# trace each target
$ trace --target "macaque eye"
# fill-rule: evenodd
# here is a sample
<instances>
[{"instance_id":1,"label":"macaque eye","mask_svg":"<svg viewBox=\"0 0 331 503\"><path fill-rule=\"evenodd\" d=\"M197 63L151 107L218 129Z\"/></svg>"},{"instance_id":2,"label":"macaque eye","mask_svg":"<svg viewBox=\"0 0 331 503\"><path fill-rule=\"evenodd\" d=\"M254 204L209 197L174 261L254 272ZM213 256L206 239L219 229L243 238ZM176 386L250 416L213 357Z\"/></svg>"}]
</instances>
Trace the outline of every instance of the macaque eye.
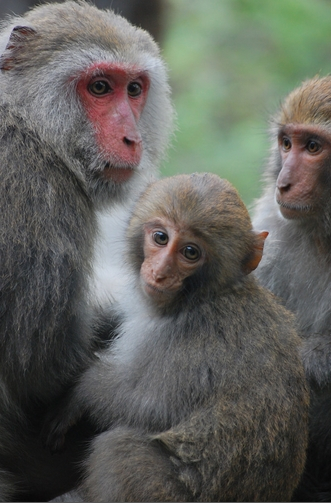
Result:
<instances>
[{"instance_id":1,"label":"macaque eye","mask_svg":"<svg viewBox=\"0 0 331 503\"><path fill-rule=\"evenodd\" d=\"M161 231L157 231L153 233L153 239L157 244L161 245L165 245L167 244L169 239L167 234Z\"/></svg>"},{"instance_id":2,"label":"macaque eye","mask_svg":"<svg viewBox=\"0 0 331 503\"><path fill-rule=\"evenodd\" d=\"M96 96L101 96L107 94L111 89L111 88L108 82L103 80L98 80L91 83L88 88L91 93L92 94Z\"/></svg>"},{"instance_id":3,"label":"macaque eye","mask_svg":"<svg viewBox=\"0 0 331 503\"><path fill-rule=\"evenodd\" d=\"M185 246L181 251L181 252L186 259L192 261L196 261L201 257L201 253L199 249L199 248L196 247L191 245L187 245L189 246Z\"/></svg>"},{"instance_id":4,"label":"macaque eye","mask_svg":"<svg viewBox=\"0 0 331 503\"><path fill-rule=\"evenodd\" d=\"M291 146L291 141L288 139L290 138L284 137L282 141L282 147L284 151L286 151L290 150L292 145Z\"/></svg>"},{"instance_id":5,"label":"macaque eye","mask_svg":"<svg viewBox=\"0 0 331 503\"><path fill-rule=\"evenodd\" d=\"M142 92L142 87L140 83L134 81L129 83L127 89L129 96L134 97L135 97L139 96Z\"/></svg>"},{"instance_id":6,"label":"macaque eye","mask_svg":"<svg viewBox=\"0 0 331 503\"><path fill-rule=\"evenodd\" d=\"M311 153L315 153L319 151L320 150L320 146L318 142L312 140L308 142L307 146L307 150Z\"/></svg>"}]
</instances>

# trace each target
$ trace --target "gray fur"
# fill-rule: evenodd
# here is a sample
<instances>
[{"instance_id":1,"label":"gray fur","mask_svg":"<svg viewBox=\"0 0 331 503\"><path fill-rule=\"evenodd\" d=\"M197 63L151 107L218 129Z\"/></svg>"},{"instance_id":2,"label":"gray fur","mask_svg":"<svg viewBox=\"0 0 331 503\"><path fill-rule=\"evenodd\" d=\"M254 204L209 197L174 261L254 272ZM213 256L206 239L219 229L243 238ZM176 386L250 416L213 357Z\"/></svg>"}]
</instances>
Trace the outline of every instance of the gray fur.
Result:
<instances>
[{"instance_id":1,"label":"gray fur","mask_svg":"<svg viewBox=\"0 0 331 503\"><path fill-rule=\"evenodd\" d=\"M0 148L1 156L0 213L1 217L0 276L0 500L45 500L69 490L75 485L79 471L77 462L91 433L88 425L80 425L69 441L67 453L53 457L43 447L39 438L42 417L94 358L91 319L91 291L94 253L98 236L97 210L105 210L116 202L132 201L156 172L169 138L173 117L165 66L160 57L158 47L147 33L130 25L127 21L111 12L100 11L88 3L68 1L60 4L43 5L32 10L26 16L13 18L4 25L0 38L0 68ZM75 92L78 77L91 63L106 61L138 65L150 75L151 85L146 105L140 120L140 126L143 142L143 158L131 180L123 185L97 181L93 177L110 159L97 150L93 132Z\"/></svg>"},{"instance_id":2,"label":"gray fur","mask_svg":"<svg viewBox=\"0 0 331 503\"><path fill-rule=\"evenodd\" d=\"M139 201L129 226L127 246L134 278L118 307L123 320L114 343L84 374L60 415L52 419L48 441L53 446L80 414L88 412L101 429L109 428L92 442L86 477L81 489L87 501L289 501L303 471L307 438L308 393L298 352L299 340L293 325L293 318L270 293L259 286L252 275L246 276L239 270L254 242L250 221L235 190L216 176L206 175L184 175L154 183ZM142 230L145 223L156 217L167 218L188 229L203 239L207 252L206 263L185 284L171 303L161 308L143 293L140 286L139 272L142 260Z\"/></svg>"},{"instance_id":3,"label":"gray fur","mask_svg":"<svg viewBox=\"0 0 331 503\"><path fill-rule=\"evenodd\" d=\"M277 144L277 124L274 122L271 134L272 149L265 171L265 188L262 196L255 204L253 222L255 228L269 231L262 260L256 272L257 277L263 286L269 289L283 300L285 306L296 314L299 333L302 339L301 356L311 389L310 438L306 471L295 497L295 501L330 501L331 495L330 475L331 471L331 390L331 247L331 209L329 159L323 169L319 168L319 182L324 188L318 194L315 203L319 210L307 218L288 220L281 215L275 198L276 180L282 167ZM289 115L289 122L302 123L307 127L310 123L325 127L325 133L329 135L330 101L330 77L308 81L288 96L280 112ZM324 84L324 93L319 91ZM293 119L295 112L299 117Z\"/></svg>"}]
</instances>

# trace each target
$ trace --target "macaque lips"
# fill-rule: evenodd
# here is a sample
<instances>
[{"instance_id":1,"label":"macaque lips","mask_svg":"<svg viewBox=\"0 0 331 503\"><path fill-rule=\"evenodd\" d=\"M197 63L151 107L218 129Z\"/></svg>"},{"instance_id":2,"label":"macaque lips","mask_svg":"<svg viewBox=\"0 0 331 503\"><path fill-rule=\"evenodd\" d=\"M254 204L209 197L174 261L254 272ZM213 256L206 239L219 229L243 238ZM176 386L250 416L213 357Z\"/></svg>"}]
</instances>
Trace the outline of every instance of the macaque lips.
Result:
<instances>
[{"instance_id":1,"label":"macaque lips","mask_svg":"<svg viewBox=\"0 0 331 503\"><path fill-rule=\"evenodd\" d=\"M118 168L108 165L103 169L102 173L102 177L106 179L106 180L110 180L116 183L123 183L130 179L133 174L134 174L134 170L131 168Z\"/></svg>"},{"instance_id":2,"label":"macaque lips","mask_svg":"<svg viewBox=\"0 0 331 503\"><path fill-rule=\"evenodd\" d=\"M293 219L307 218L312 212L312 206L308 205L293 205L287 204L281 201L277 198L277 203L279 206L280 211L283 217L290 220Z\"/></svg>"},{"instance_id":3,"label":"macaque lips","mask_svg":"<svg viewBox=\"0 0 331 503\"><path fill-rule=\"evenodd\" d=\"M279 205L280 211L283 217L290 220L300 218L302 212L294 208L290 208L282 205L278 203Z\"/></svg>"},{"instance_id":4,"label":"macaque lips","mask_svg":"<svg viewBox=\"0 0 331 503\"><path fill-rule=\"evenodd\" d=\"M179 290L182 285L174 283L173 289L169 286L162 288L163 287L158 288L157 286L147 282L143 282L142 286L145 293L148 297L152 298L154 303L158 305L166 304L172 300L172 299Z\"/></svg>"}]
</instances>

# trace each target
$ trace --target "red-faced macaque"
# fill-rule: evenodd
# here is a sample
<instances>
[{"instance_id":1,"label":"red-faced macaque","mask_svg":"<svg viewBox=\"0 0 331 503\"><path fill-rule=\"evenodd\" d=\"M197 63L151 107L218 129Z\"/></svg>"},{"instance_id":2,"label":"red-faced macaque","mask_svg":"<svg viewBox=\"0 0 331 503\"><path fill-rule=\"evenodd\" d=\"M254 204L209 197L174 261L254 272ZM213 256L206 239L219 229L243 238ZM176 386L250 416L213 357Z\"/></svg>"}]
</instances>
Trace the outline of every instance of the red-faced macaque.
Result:
<instances>
[{"instance_id":1,"label":"red-faced macaque","mask_svg":"<svg viewBox=\"0 0 331 503\"><path fill-rule=\"evenodd\" d=\"M79 474L78 463L88 436L87 428L78 425L66 452L52 457L38 441L45 411L72 385L94 357L89 287L95 241L98 234L96 211L108 208L117 202L133 201L155 174L168 142L173 116L166 71L157 46L147 32L134 27L111 11L101 11L88 3L69 1L38 6L25 16L10 18L0 34L0 171L1 258L0 279L0 500L45 501L73 487Z\"/></svg>"},{"instance_id":2,"label":"red-faced macaque","mask_svg":"<svg viewBox=\"0 0 331 503\"><path fill-rule=\"evenodd\" d=\"M152 183L139 200L132 214L127 233L127 259L132 279L115 311L121 319L114 342L84 374L69 396L60 414L50 419L45 434L46 444L56 449L62 444L65 433L81 414L89 414L103 432L92 442L81 493L86 501L289 501L303 470L306 452L309 398L303 369L298 350L299 339L294 328L293 315L282 307L271 293L261 287L251 273L259 264L267 232L254 232L248 213L236 190L226 181L213 174L179 175Z\"/></svg>"},{"instance_id":3,"label":"red-faced macaque","mask_svg":"<svg viewBox=\"0 0 331 503\"><path fill-rule=\"evenodd\" d=\"M331 77L309 79L288 95L272 123L271 135L272 141L272 151L266 171L266 188L255 209L254 226L266 228L270 232L266 245L264 257L257 271L257 275L262 284L283 299L286 307L296 313L298 326L302 340L301 354L311 390L310 437L306 470L300 486L294 497L296 501L331 501L331 283Z\"/></svg>"}]
</instances>

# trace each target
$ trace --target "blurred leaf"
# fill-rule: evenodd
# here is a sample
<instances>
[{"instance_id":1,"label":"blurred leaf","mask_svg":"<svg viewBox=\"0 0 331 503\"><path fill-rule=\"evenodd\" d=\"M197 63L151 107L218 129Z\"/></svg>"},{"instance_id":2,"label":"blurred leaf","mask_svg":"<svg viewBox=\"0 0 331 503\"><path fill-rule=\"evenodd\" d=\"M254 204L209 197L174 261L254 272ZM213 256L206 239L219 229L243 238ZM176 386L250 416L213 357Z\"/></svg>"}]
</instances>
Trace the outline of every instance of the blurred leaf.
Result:
<instances>
[{"instance_id":1,"label":"blurred leaf","mask_svg":"<svg viewBox=\"0 0 331 503\"><path fill-rule=\"evenodd\" d=\"M165 176L182 172L211 171L229 179L237 188L248 205L260 192L260 175L269 146L266 133L269 114L275 111L286 94L303 80L318 74L324 75L329 73L331 68L331 1L325 0L212 0L169 0L172 6L168 32L164 47L164 56L169 66L176 110L178 115L178 129L174 143L162 171Z\"/></svg>"}]
</instances>

